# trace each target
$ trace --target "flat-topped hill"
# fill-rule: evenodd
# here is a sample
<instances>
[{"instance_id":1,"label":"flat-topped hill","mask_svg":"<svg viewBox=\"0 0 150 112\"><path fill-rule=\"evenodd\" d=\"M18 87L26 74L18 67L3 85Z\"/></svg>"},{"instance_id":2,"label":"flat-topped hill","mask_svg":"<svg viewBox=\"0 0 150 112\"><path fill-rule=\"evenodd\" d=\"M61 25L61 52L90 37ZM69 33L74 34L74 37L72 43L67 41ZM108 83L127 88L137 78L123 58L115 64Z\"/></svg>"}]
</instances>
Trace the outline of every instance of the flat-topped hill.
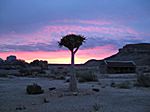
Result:
<instances>
[{"instance_id":1,"label":"flat-topped hill","mask_svg":"<svg viewBox=\"0 0 150 112\"><path fill-rule=\"evenodd\" d=\"M118 53L115 54L102 60L95 60L93 59L86 62L85 65L89 66L93 66L91 65L95 66L100 64L102 62L100 61L107 60L123 61L134 61L137 65L141 66L146 65L150 65L150 43L141 43L137 44L128 44L124 46L122 47L124 48L119 49Z\"/></svg>"}]
</instances>

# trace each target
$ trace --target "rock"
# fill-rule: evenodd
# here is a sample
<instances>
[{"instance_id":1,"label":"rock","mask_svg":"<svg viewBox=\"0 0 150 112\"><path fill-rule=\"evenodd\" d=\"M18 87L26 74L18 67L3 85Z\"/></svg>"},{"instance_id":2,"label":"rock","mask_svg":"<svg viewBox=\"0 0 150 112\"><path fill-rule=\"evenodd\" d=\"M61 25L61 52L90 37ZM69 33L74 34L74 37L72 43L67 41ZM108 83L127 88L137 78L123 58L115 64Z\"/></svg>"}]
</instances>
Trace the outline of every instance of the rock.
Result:
<instances>
[{"instance_id":1,"label":"rock","mask_svg":"<svg viewBox=\"0 0 150 112\"><path fill-rule=\"evenodd\" d=\"M113 82L109 85L112 87L116 87L116 86L115 82Z\"/></svg>"},{"instance_id":2,"label":"rock","mask_svg":"<svg viewBox=\"0 0 150 112\"><path fill-rule=\"evenodd\" d=\"M101 87L101 88L105 88L105 85Z\"/></svg>"},{"instance_id":3,"label":"rock","mask_svg":"<svg viewBox=\"0 0 150 112\"><path fill-rule=\"evenodd\" d=\"M94 87L94 85L91 86Z\"/></svg>"},{"instance_id":4,"label":"rock","mask_svg":"<svg viewBox=\"0 0 150 112\"><path fill-rule=\"evenodd\" d=\"M19 105L21 106L16 107L16 110L25 110L27 108L23 105Z\"/></svg>"},{"instance_id":5,"label":"rock","mask_svg":"<svg viewBox=\"0 0 150 112\"><path fill-rule=\"evenodd\" d=\"M32 102L31 105L35 105L37 104Z\"/></svg>"},{"instance_id":6,"label":"rock","mask_svg":"<svg viewBox=\"0 0 150 112\"><path fill-rule=\"evenodd\" d=\"M65 83L68 82L70 82L70 77L65 77Z\"/></svg>"},{"instance_id":7,"label":"rock","mask_svg":"<svg viewBox=\"0 0 150 112\"><path fill-rule=\"evenodd\" d=\"M102 85L101 82L98 82L97 85Z\"/></svg>"},{"instance_id":8,"label":"rock","mask_svg":"<svg viewBox=\"0 0 150 112\"><path fill-rule=\"evenodd\" d=\"M32 85L28 85L26 89L26 92L29 94L40 94L44 92L44 90L42 90L41 86L37 85L38 84L34 84Z\"/></svg>"},{"instance_id":9,"label":"rock","mask_svg":"<svg viewBox=\"0 0 150 112\"><path fill-rule=\"evenodd\" d=\"M58 97L63 97L63 94L59 94Z\"/></svg>"},{"instance_id":10,"label":"rock","mask_svg":"<svg viewBox=\"0 0 150 112\"><path fill-rule=\"evenodd\" d=\"M101 91L97 88L93 88L92 90L96 92L97 92Z\"/></svg>"},{"instance_id":11,"label":"rock","mask_svg":"<svg viewBox=\"0 0 150 112\"><path fill-rule=\"evenodd\" d=\"M57 87L52 87L48 89L51 91L57 89L55 88Z\"/></svg>"},{"instance_id":12,"label":"rock","mask_svg":"<svg viewBox=\"0 0 150 112\"><path fill-rule=\"evenodd\" d=\"M49 101L45 98L43 99L44 103L48 103Z\"/></svg>"},{"instance_id":13,"label":"rock","mask_svg":"<svg viewBox=\"0 0 150 112\"><path fill-rule=\"evenodd\" d=\"M73 96L77 96L78 94L78 92L73 92L73 94L72 92Z\"/></svg>"}]
</instances>

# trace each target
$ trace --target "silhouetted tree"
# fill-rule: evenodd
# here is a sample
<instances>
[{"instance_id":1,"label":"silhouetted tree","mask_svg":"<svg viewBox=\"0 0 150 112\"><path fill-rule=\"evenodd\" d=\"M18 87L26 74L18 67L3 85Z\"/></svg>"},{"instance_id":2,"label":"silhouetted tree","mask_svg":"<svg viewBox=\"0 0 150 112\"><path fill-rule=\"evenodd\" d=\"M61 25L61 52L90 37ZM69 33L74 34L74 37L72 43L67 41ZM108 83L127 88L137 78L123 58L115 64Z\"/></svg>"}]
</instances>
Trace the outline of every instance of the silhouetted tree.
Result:
<instances>
[{"instance_id":1,"label":"silhouetted tree","mask_svg":"<svg viewBox=\"0 0 150 112\"><path fill-rule=\"evenodd\" d=\"M42 68L40 69L48 69L48 62L46 61L35 59L37 60L35 60L29 64L32 66L38 66Z\"/></svg>"},{"instance_id":2,"label":"silhouetted tree","mask_svg":"<svg viewBox=\"0 0 150 112\"><path fill-rule=\"evenodd\" d=\"M75 54L78 50L81 45L82 45L86 38L84 36L72 34L68 34L68 35L61 37L63 38L59 41L61 42L58 42L60 47L64 46L65 47L69 49L71 53L71 63L72 73L70 79L70 85L69 87L70 91L77 91L77 82L75 74L74 63L74 58Z\"/></svg>"},{"instance_id":3,"label":"silhouetted tree","mask_svg":"<svg viewBox=\"0 0 150 112\"><path fill-rule=\"evenodd\" d=\"M35 66L39 66L39 62L41 62L37 59L35 60L33 60L30 64L30 65Z\"/></svg>"}]
</instances>

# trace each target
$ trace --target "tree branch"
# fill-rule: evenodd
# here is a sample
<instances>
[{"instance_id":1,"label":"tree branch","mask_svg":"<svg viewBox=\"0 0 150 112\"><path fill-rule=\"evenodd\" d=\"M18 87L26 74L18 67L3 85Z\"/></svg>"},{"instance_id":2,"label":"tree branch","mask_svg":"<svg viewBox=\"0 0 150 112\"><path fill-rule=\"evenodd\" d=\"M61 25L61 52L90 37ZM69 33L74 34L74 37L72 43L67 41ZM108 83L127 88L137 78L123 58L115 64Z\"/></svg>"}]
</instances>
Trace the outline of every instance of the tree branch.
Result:
<instances>
[{"instance_id":1,"label":"tree branch","mask_svg":"<svg viewBox=\"0 0 150 112\"><path fill-rule=\"evenodd\" d=\"M77 47L73 53L74 53L74 54L78 51L79 47Z\"/></svg>"}]
</instances>

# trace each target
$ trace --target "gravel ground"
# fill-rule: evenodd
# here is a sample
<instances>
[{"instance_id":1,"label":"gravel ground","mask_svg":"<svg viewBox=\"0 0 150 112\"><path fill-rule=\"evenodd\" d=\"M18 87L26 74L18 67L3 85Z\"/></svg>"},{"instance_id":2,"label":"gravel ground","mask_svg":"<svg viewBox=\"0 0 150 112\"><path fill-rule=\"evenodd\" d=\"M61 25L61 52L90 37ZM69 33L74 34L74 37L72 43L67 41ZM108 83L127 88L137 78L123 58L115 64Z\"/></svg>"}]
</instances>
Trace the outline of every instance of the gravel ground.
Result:
<instances>
[{"instance_id":1,"label":"gravel ground","mask_svg":"<svg viewBox=\"0 0 150 112\"><path fill-rule=\"evenodd\" d=\"M80 89L79 95L75 96L70 94L66 94L69 92L66 92L68 85L68 83L64 83L64 81L62 80L52 80L45 78L34 78L16 77L14 78L0 78L0 112L150 112L150 88L136 88L134 87L130 89L123 89L113 88L109 86L112 80L116 82L121 81L123 81L123 79L104 79L100 79L101 84L97 82L83 83L77 84ZM44 94L36 95L30 95L26 94L26 86L33 83L36 83L40 85L41 85L44 90ZM94 92L93 93L92 88L97 88L101 90L98 92ZM49 91L50 86L51 87L56 87L56 91ZM44 98L48 99L48 103L44 103ZM132 79L126 79L124 80L132 81ZM98 110L100 111L96 111L96 109Z\"/></svg>"}]
</instances>

